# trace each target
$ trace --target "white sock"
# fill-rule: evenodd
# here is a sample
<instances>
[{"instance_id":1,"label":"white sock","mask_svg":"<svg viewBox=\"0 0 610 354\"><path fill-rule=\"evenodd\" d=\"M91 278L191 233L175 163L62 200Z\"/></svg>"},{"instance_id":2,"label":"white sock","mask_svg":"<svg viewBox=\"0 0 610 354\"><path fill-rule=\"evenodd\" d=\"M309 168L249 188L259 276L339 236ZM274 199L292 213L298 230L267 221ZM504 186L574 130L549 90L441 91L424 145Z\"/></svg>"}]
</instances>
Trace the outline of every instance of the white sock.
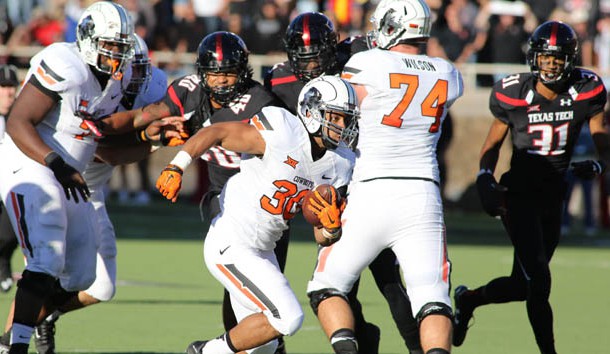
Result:
<instances>
[{"instance_id":1,"label":"white sock","mask_svg":"<svg viewBox=\"0 0 610 354\"><path fill-rule=\"evenodd\" d=\"M29 345L30 340L34 330L34 328L21 324L17 323L13 323L11 331L10 344L21 343Z\"/></svg>"}]
</instances>

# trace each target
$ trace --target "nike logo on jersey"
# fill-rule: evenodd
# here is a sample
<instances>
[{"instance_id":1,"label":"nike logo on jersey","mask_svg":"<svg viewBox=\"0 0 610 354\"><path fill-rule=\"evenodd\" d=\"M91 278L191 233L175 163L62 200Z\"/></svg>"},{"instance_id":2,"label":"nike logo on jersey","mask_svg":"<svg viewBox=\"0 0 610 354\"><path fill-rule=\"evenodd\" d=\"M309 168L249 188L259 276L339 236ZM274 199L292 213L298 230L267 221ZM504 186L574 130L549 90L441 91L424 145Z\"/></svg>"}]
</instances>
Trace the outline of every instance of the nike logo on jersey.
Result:
<instances>
[{"instance_id":1,"label":"nike logo on jersey","mask_svg":"<svg viewBox=\"0 0 610 354\"><path fill-rule=\"evenodd\" d=\"M324 175L323 174L321 178L325 180L330 180L331 178L331 177Z\"/></svg>"},{"instance_id":2,"label":"nike logo on jersey","mask_svg":"<svg viewBox=\"0 0 610 354\"><path fill-rule=\"evenodd\" d=\"M227 246L227 247L219 251L220 255L222 255L232 246Z\"/></svg>"},{"instance_id":3,"label":"nike logo on jersey","mask_svg":"<svg viewBox=\"0 0 610 354\"><path fill-rule=\"evenodd\" d=\"M23 168L19 168L15 170L14 169L13 174L15 174L21 170Z\"/></svg>"},{"instance_id":4,"label":"nike logo on jersey","mask_svg":"<svg viewBox=\"0 0 610 354\"><path fill-rule=\"evenodd\" d=\"M115 94L117 95L111 95L110 99L111 97L111 100L113 100L119 96L119 94Z\"/></svg>"}]
</instances>

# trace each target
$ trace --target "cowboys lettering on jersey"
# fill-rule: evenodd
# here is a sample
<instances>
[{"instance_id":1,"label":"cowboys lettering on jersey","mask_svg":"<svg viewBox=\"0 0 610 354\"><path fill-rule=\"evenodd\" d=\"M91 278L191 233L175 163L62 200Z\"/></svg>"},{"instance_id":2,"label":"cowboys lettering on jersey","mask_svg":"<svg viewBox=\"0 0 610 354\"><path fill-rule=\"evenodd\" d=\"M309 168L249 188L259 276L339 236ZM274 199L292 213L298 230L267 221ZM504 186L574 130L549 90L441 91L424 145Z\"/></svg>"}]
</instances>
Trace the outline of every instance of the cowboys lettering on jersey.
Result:
<instances>
[{"instance_id":1,"label":"cowboys lettering on jersey","mask_svg":"<svg viewBox=\"0 0 610 354\"><path fill-rule=\"evenodd\" d=\"M566 84L569 89L560 91L556 99L550 101L536 92L535 88L536 78L530 73L524 73L507 76L494 85L490 98L490 109L493 115L511 127L511 136L514 150L511 161L511 171L502 177L502 183L514 191L524 191L555 186L563 181L563 176L569 165L575 143L583 124L587 123L589 118L602 111L606 102L606 91L600 77L590 71L580 68L575 68Z\"/></svg>"},{"instance_id":2,"label":"cowboys lettering on jersey","mask_svg":"<svg viewBox=\"0 0 610 354\"><path fill-rule=\"evenodd\" d=\"M199 75L193 74L175 80L168 89L164 102L170 109L172 115L182 115L187 120L186 124L191 137L201 128L218 122L237 121L247 121L256 113L266 106L280 106L281 104L274 95L268 92L261 84L254 80L248 79L247 91L226 106L214 111L210 104L210 98L201 86L201 80ZM240 155L219 147L213 147L202 157L208 164L210 183L210 191L220 192L228 179L239 171L240 161Z\"/></svg>"}]
</instances>

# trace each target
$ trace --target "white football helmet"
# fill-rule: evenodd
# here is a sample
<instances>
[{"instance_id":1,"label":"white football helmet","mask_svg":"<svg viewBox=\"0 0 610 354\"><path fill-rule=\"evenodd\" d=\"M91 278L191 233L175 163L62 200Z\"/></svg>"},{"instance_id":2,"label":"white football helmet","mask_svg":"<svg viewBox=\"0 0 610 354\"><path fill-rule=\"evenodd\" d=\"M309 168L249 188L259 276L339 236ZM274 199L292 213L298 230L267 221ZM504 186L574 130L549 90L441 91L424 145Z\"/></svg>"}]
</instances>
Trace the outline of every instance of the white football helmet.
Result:
<instances>
[{"instance_id":1,"label":"white football helmet","mask_svg":"<svg viewBox=\"0 0 610 354\"><path fill-rule=\"evenodd\" d=\"M83 13L77 24L77 44L79 51L86 63L94 67L101 72L113 75L121 72L127 62L132 58L134 53L133 22L127 11L121 6L115 3L107 1L99 1L89 6Z\"/></svg>"},{"instance_id":2,"label":"white football helmet","mask_svg":"<svg viewBox=\"0 0 610 354\"><path fill-rule=\"evenodd\" d=\"M125 91L125 94L130 95L137 95L146 92L147 86L152 74L151 62L147 45L143 39L138 35L134 33L134 56L131 61L132 73L131 79Z\"/></svg>"},{"instance_id":3,"label":"white football helmet","mask_svg":"<svg viewBox=\"0 0 610 354\"><path fill-rule=\"evenodd\" d=\"M357 137L358 133L357 120L359 116L358 102L355 90L348 82L336 76L327 75L323 75L308 82L300 92L298 100L297 111L298 115L311 135L321 137L326 148L333 149L337 147L341 142L345 143L348 147L352 147ZM325 113L337 113L343 115L344 119L344 128L328 120L330 117ZM332 131L340 136L338 140L333 139L328 134Z\"/></svg>"},{"instance_id":4,"label":"white football helmet","mask_svg":"<svg viewBox=\"0 0 610 354\"><path fill-rule=\"evenodd\" d=\"M430 37L431 14L428 6L424 0L382 0L377 6L371 18L373 25L373 30L367 34L369 45L371 47L378 47L384 49L388 49L398 44L403 40L412 40L415 42L423 40Z\"/></svg>"}]
</instances>

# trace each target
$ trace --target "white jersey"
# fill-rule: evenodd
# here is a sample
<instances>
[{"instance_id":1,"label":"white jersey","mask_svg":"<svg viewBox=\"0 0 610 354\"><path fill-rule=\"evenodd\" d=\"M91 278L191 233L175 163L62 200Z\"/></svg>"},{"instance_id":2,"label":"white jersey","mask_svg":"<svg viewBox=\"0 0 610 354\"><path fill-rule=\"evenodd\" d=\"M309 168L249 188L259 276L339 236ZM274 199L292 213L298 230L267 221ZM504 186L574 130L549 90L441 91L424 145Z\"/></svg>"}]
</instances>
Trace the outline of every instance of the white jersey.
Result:
<instances>
[{"instance_id":1,"label":"white jersey","mask_svg":"<svg viewBox=\"0 0 610 354\"><path fill-rule=\"evenodd\" d=\"M135 97L132 109L136 109L161 100L165 95L167 84L167 77L164 71L154 66L152 68L152 76L146 87L144 92L142 92ZM92 194L96 194L95 192L103 187L110 179L112 175L114 167L108 164L102 162L98 162L94 160L88 164L83 174L84 177ZM123 111L127 109L121 105L119 107L119 111Z\"/></svg>"},{"instance_id":2,"label":"white jersey","mask_svg":"<svg viewBox=\"0 0 610 354\"><path fill-rule=\"evenodd\" d=\"M122 97L122 81L110 77L104 91L89 67L80 56L75 43L55 43L45 48L31 59L30 68L25 79L27 83L33 75L43 87L56 93L61 99L58 103L45 117L41 123L36 126L38 133L44 142L64 158L65 162L82 173L86 165L93 157L97 144L97 137L91 127L91 122L102 118L115 112ZM7 134L5 142L9 151L18 152L17 148ZM124 76L130 76L130 69Z\"/></svg>"},{"instance_id":3,"label":"white jersey","mask_svg":"<svg viewBox=\"0 0 610 354\"><path fill-rule=\"evenodd\" d=\"M451 104L463 94L463 86L461 74L451 63L439 58L433 58L422 55L410 55L376 48L368 51L358 53L351 57L345 66L342 77L354 84L363 85L369 93L360 104L359 135L357 153L357 163L354 169L353 181L362 181L376 178L393 177L421 178L439 181L439 174L436 156L436 145L441 133L441 125Z\"/></svg>"},{"instance_id":4,"label":"white jersey","mask_svg":"<svg viewBox=\"0 0 610 354\"><path fill-rule=\"evenodd\" d=\"M4 137L5 131L5 127L6 121L4 116L2 115L0 115L0 141L1 143Z\"/></svg>"},{"instance_id":5,"label":"white jersey","mask_svg":"<svg viewBox=\"0 0 610 354\"><path fill-rule=\"evenodd\" d=\"M252 118L251 123L258 128L266 143L265 153L262 157L242 155L241 171L230 179L225 186L220 197L221 213L213 222L213 227L234 231L224 233L229 237L237 238L244 246L265 250L272 250L284 231L288 226L287 221L300 211L300 203L305 194L319 184L331 184L337 187L345 186L349 181L355 157L354 153L346 147L340 147L334 150L327 150L321 159L313 162L309 135L300 120L285 109L277 107L264 107L261 112Z\"/></svg>"}]
</instances>

